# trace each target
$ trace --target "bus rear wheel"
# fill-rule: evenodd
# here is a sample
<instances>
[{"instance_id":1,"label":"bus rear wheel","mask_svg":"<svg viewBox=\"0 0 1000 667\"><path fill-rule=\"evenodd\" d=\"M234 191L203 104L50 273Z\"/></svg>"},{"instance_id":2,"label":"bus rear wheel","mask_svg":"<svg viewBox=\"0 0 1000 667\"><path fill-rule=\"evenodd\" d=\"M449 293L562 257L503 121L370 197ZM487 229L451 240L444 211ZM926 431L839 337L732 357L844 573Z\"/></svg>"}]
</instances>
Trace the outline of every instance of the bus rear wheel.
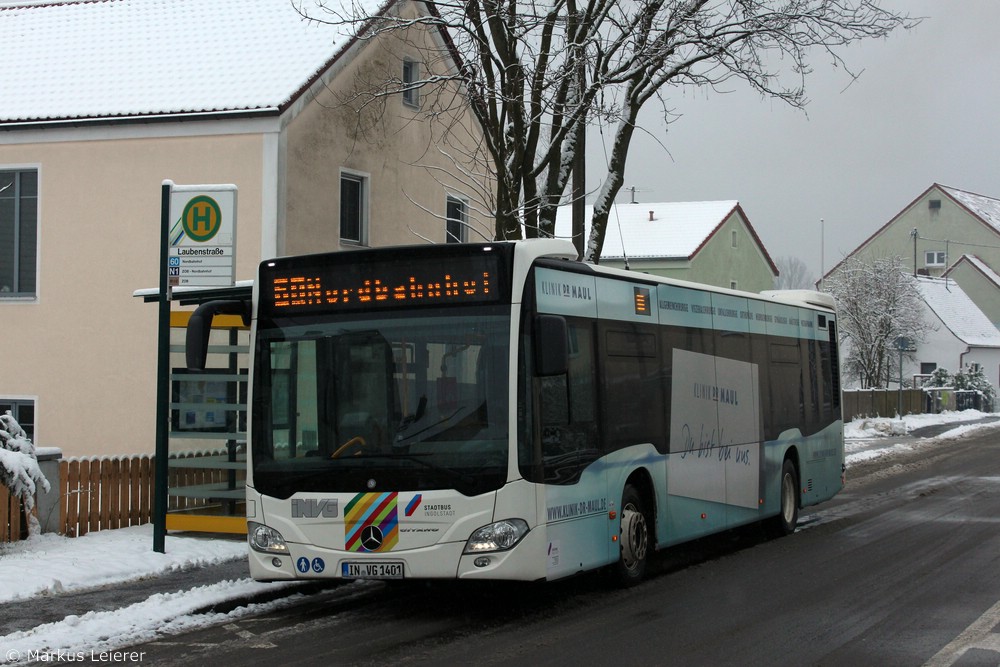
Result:
<instances>
[{"instance_id":1,"label":"bus rear wheel","mask_svg":"<svg viewBox=\"0 0 1000 667\"><path fill-rule=\"evenodd\" d=\"M792 460L784 459L780 481L780 507L779 514L770 521L769 532L776 537L788 535L794 532L797 526L799 505L798 474L796 467Z\"/></svg>"},{"instance_id":2,"label":"bus rear wheel","mask_svg":"<svg viewBox=\"0 0 1000 667\"><path fill-rule=\"evenodd\" d=\"M645 574L649 553L650 532L642 498L636 487L629 484L624 489L622 499L620 517L620 557L616 567L617 580L624 586L631 586L640 582Z\"/></svg>"}]
</instances>

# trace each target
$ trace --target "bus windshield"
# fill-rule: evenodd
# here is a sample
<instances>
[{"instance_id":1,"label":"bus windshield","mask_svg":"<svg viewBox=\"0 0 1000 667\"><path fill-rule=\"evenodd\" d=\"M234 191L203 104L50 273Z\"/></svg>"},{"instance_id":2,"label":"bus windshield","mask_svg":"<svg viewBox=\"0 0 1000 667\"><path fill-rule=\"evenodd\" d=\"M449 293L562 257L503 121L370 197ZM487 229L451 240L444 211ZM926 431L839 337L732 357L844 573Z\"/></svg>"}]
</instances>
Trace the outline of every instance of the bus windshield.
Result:
<instances>
[{"instance_id":1,"label":"bus windshield","mask_svg":"<svg viewBox=\"0 0 1000 667\"><path fill-rule=\"evenodd\" d=\"M470 496L499 488L506 481L508 440L508 406L509 306L474 306L389 313L287 318L258 323L254 380L253 483L259 493L285 499L298 491L359 492L390 488L397 490L453 489Z\"/></svg>"}]
</instances>

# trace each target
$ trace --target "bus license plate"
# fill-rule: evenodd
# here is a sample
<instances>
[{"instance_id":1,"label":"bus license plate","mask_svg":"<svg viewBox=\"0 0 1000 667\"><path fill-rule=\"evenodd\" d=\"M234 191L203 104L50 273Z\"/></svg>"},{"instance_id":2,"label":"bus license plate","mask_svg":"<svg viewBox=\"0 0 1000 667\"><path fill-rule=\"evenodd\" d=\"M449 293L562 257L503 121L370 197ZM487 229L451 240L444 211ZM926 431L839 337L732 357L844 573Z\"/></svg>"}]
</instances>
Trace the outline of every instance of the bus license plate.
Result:
<instances>
[{"instance_id":1,"label":"bus license plate","mask_svg":"<svg viewBox=\"0 0 1000 667\"><path fill-rule=\"evenodd\" d=\"M342 564L342 578L370 579L400 579L404 578L404 567L402 562L380 562L376 563L360 562L346 562Z\"/></svg>"}]
</instances>

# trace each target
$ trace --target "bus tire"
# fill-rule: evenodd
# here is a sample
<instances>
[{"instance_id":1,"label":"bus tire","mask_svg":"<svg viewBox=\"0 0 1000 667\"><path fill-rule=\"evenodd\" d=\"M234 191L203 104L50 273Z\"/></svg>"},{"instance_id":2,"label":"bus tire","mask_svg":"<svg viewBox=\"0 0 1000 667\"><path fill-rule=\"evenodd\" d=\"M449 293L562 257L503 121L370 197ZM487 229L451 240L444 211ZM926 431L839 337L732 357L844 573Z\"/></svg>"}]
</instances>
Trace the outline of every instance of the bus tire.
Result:
<instances>
[{"instance_id":1,"label":"bus tire","mask_svg":"<svg viewBox=\"0 0 1000 667\"><path fill-rule=\"evenodd\" d=\"M783 462L779 488L780 503L779 514L771 519L769 526L771 534L776 537L786 536L793 533L797 526L799 506L799 491L798 472L792 460L786 458Z\"/></svg>"},{"instance_id":2,"label":"bus tire","mask_svg":"<svg viewBox=\"0 0 1000 667\"><path fill-rule=\"evenodd\" d=\"M636 585L643 579L647 566L650 548L650 534L648 518L641 495L635 486L627 484L623 491L620 516L620 554L615 570L618 582L625 587Z\"/></svg>"}]
</instances>

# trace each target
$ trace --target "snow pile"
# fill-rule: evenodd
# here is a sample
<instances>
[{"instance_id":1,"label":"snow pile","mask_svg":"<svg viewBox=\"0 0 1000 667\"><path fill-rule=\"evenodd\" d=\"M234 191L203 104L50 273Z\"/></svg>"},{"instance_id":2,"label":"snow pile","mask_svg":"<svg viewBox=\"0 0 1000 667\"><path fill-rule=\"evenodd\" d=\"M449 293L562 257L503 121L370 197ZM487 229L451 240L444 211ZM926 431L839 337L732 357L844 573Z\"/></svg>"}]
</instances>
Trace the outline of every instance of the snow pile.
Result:
<instances>
[{"instance_id":1,"label":"snow pile","mask_svg":"<svg viewBox=\"0 0 1000 667\"><path fill-rule=\"evenodd\" d=\"M225 581L184 591L156 594L141 602L115 610L66 616L62 621L44 624L28 630L15 632L0 638L4 651L0 656L0 664L31 659L60 662L67 661L109 661L100 658L100 654L157 638L215 624L297 601L300 596L292 596L277 603L250 604L228 613L200 613L206 606L230 599L237 599L257 592L266 585L246 579L236 581ZM141 662L142 655L132 655L130 660L121 661Z\"/></svg>"},{"instance_id":2,"label":"snow pile","mask_svg":"<svg viewBox=\"0 0 1000 667\"><path fill-rule=\"evenodd\" d=\"M966 422L981 419L992 415L975 410L966 410L959 412L949 411L939 414L914 414L908 415L903 418L861 418L845 424L844 435L846 441L867 438L905 436L914 430L928 426L940 425L960 421Z\"/></svg>"},{"instance_id":3,"label":"snow pile","mask_svg":"<svg viewBox=\"0 0 1000 667\"><path fill-rule=\"evenodd\" d=\"M246 542L242 541L168 535L164 554L152 552L152 524L140 526L102 531L75 538L69 538L51 533L36 535L24 541L0 546L0 603L34 596L67 592L145 578L173 571L177 571L244 558L248 548Z\"/></svg>"},{"instance_id":4,"label":"snow pile","mask_svg":"<svg viewBox=\"0 0 1000 667\"><path fill-rule=\"evenodd\" d=\"M905 436L908 431L907 422L901 419L875 418L864 418L845 424L844 439L852 439L897 436Z\"/></svg>"},{"instance_id":5,"label":"snow pile","mask_svg":"<svg viewBox=\"0 0 1000 667\"><path fill-rule=\"evenodd\" d=\"M885 438L905 437L918 429L930 426L944 425L959 421L964 422L976 421L992 415L974 410L948 411L939 414L926 414L908 415L903 418L861 418L846 424L844 429L846 462L848 466L866 461L911 451L915 445L906 443L894 443L886 447L870 448L870 441ZM958 425L944 432L934 436L934 440L949 440L962 437L974 431L996 427L997 421L990 423L969 423Z\"/></svg>"}]
</instances>

